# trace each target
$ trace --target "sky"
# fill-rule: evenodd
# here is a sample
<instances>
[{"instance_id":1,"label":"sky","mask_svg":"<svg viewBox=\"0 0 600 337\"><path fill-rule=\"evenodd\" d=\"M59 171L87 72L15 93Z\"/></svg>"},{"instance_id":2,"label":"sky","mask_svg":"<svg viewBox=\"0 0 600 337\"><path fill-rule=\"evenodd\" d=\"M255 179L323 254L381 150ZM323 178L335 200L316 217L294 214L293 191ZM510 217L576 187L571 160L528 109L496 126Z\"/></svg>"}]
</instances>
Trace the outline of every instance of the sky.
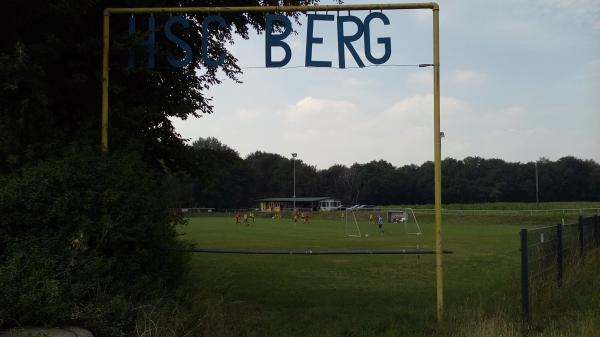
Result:
<instances>
[{"instance_id":1,"label":"sky","mask_svg":"<svg viewBox=\"0 0 600 337\"><path fill-rule=\"evenodd\" d=\"M553 160L569 155L600 162L600 0L477 0L440 0L441 105L442 157L461 159L470 156L497 158L515 162L529 162L543 157ZM242 84L227 80L209 90L215 113L198 118L172 120L176 130L191 142L199 137L215 137L245 156L256 151L277 153L290 158L293 152L305 163L324 169L334 164L349 165L383 159L397 166L422 163L433 159L433 69L399 65L413 65L432 62L432 10L391 10L382 12L390 19L390 26L375 20L371 23L371 44L375 58L383 54L377 37L390 37L392 53L385 67L374 67L338 69L336 22L319 21L315 25L315 36L323 37L323 43L313 46L313 60L332 61L334 68L265 68L265 36L254 34L248 40L238 39L229 47L243 69ZM305 61L306 25L293 25L297 33L285 39L292 49L292 59L287 66L303 66ZM370 65L365 56L364 38L353 43L364 64ZM350 54L346 52L347 67L357 66ZM273 58L278 61L284 53L273 47ZM369 12L359 11L350 14L363 19ZM353 34L352 24L346 24L347 34ZM345 1L345 3L366 3L370 1Z\"/></svg>"}]
</instances>

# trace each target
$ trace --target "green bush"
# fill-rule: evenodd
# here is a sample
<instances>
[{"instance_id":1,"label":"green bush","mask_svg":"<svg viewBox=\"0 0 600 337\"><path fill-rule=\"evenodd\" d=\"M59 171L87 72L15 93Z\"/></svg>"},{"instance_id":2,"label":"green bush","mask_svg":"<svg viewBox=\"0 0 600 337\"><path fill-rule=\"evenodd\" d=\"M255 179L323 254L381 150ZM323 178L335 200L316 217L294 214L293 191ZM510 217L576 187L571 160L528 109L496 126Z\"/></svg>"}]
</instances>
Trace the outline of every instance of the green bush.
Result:
<instances>
[{"instance_id":1,"label":"green bush","mask_svg":"<svg viewBox=\"0 0 600 337\"><path fill-rule=\"evenodd\" d=\"M81 324L94 330L98 336L111 336L128 335L135 323L135 310L140 304L165 295L168 290L174 288L187 269L184 254L165 249L184 245L177 238L177 227L184 222L169 209L159 182L160 178L135 155L119 153L104 156L95 153L74 151L63 158L46 161L8 176L0 177L0 290L0 329L18 325L34 325L47 326L67 324Z\"/></svg>"}]
</instances>

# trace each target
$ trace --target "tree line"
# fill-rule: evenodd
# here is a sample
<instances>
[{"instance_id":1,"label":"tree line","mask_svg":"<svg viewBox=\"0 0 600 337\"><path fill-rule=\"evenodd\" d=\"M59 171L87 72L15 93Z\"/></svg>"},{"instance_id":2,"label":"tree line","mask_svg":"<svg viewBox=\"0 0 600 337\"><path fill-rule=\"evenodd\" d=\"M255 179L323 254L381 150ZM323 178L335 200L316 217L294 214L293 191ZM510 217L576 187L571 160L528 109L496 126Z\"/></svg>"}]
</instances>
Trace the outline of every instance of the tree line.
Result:
<instances>
[{"instance_id":1,"label":"tree line","mask_svg":"<svg viewBox=\"0 0 600 337\"><path fill-rule=\"evenodd\" d=\"M256 207L257 199L269 197L291 197L293 193L293 159L276 154L257 151L243 158L233 149L223 144L217 139L209 137L196 140L190 147L194 170L188 173L170 174L164 179L172 198L179 207L212 207L218 209ZM364 164L334 165L326 169L321 169L296 159L296 196L328 196L340 199L345 205L362 204L417 204L434 203L434 164L430 161L417 165L406 165L397 167L384 160L372 161ZM536 198L536 162L508 162L501 159L487 159L479 157L467 157L461 160L446 157L442 163L443 203L520 202L534 202ZM558 201L591 201L600 200L600 165L593 160L586 160L567 156L554 161L544 158L537 160L539 201L543 202Z\"/></svg>"},{"instance_id":2,"label":"tree line","mask_svg":"<svg viewBox=\"0 0 600 337\"><path fill-rule=\"evenodd\" d=\"M173 29L196 51L206 47L208 55L225 55L224 63L216 68L206 67L198 57L183 68L171 68L168 63L168 55L182 56L180 48L164 40L165 24L172 13L155 13L156 25L150 32L149 15L137 14L135 34L129 34L130 15L110 16L109 153L100 154L103 10L109 7L279 6L316 4L318 0L240 0L232 1L168 0L71 0L26 2L6 0L0 13L0 139L0 330L24 326L85 326L96 336L131 336L149 320L168 322L169 334L202 335L206 330L196 319L185 321L187 317L197 317L198 301L179 289L187 280L187 256L176 250L188 245L180 238L179 227L184 220L172 211L171 198L165 194L164 183L173 172L193 172L195 185L218 184L225 174L236 176L236 170L242 169L237 155L228 156L222 152L194 152L172 125L172 117L186 118L214 112L210 90L226 80L241 81L242 70L229 47L239 38L247 39L254 33L264 33L265 21L262 13L221 13L228 25L201 30L201 23L210 13L187 13L190 29L178 26ZM206 189L200 199L218 199L220 203L244 204L233 188L247 184L236 180L222 190ZM221 176L210 176L203 162L212 159L227 162ZM154 35L157 46L155 70L145 67L150 56L144 43ZM274 12L297 20L302 13ZM136 67L128 67L130 54L135 58ZM158 313L148 319L147 312Z\"/></svg>"}]
</instances>

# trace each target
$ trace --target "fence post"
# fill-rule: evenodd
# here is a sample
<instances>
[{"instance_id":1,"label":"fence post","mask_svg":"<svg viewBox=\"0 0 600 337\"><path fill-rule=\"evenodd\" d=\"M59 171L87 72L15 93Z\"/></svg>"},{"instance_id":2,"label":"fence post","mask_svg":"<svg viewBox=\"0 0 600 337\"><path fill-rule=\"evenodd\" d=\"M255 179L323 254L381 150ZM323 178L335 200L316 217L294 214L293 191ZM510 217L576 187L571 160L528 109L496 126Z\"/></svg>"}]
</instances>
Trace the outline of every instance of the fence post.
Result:
<instances>
[{"instance_id":1,"label":"fence post","mask_svg":"<svg viewBox=\"0 0 600 337\"><path fill-rule=\"evenodd\" d=\"M596 247L600 247L600 220L598 216L598 214L597 214L595 215L594 216L594 228L596 235Z\"/></svg>"},{"instance_id":2,"label":"fence post","mask_svg":"<svg viewBox=\"0 0 600 337\"><path fill-rule=\"evenodd\" d=\"M520 233L521 243L521 272L522 308L523 322L527 323L530 319L529 286L529 279L528 256L528 236L527 229L521 229Z\"/></svg>"},{"instance_id":3,"label":"fence post","mask_svg":"<svg viewBox=\"0 0 600 337\"><path fill-rule=\"evenodd\" d=\"M583 217L581 216L579 216L578 221L579 236L580 252L580 256L582 260L584 256L584 236L583 221Z\"/></svg>"},{"instance_id":4,"label":"fence post","mask_svg":"<svg viewBox=\"0 0 600 337\"><path fill-rule=\"evenodd\" d=\"M561 287L563 283L564 266L563 259L563 227L560 223L556 225L557 233L557 264L558 266L557 271L557 275L558 287Z\"/></svg>"}]
</instances>

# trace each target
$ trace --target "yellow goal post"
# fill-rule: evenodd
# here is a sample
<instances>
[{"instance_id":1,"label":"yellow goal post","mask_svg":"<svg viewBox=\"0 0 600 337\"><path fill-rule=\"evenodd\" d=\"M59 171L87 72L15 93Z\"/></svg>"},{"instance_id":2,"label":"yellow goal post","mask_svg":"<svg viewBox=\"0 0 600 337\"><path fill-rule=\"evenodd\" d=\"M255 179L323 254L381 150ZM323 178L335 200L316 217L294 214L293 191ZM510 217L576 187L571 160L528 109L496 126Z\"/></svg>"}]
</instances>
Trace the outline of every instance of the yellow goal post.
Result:
<instances>
[{"instance_id":1,"label":"yellow goal post","mask_svg":"<svg viewBox=\"0 0 600 337\"><path fill-rule=\"evenodd\" d=\"M436 275L437 319L441 323L443 315L443 254L441 232L442 226L441 203L441 142L440 119L440 76L439 29L439 5L434 2L426 2L422 3L398 3L364 4L317 5L303 6L281 6L217 7L168 7L106 8L103 13L103 40L102 63L102 91L101 114L101 152L108 153L109 77L110 17L117 14L158 13L201 13L214 14L232 12L324 12L374 10L396 10L431 9L433 16L433 65L434 76L433 80L434 102L434 163L435 235Z\"/></svg>"}]
</instances>

